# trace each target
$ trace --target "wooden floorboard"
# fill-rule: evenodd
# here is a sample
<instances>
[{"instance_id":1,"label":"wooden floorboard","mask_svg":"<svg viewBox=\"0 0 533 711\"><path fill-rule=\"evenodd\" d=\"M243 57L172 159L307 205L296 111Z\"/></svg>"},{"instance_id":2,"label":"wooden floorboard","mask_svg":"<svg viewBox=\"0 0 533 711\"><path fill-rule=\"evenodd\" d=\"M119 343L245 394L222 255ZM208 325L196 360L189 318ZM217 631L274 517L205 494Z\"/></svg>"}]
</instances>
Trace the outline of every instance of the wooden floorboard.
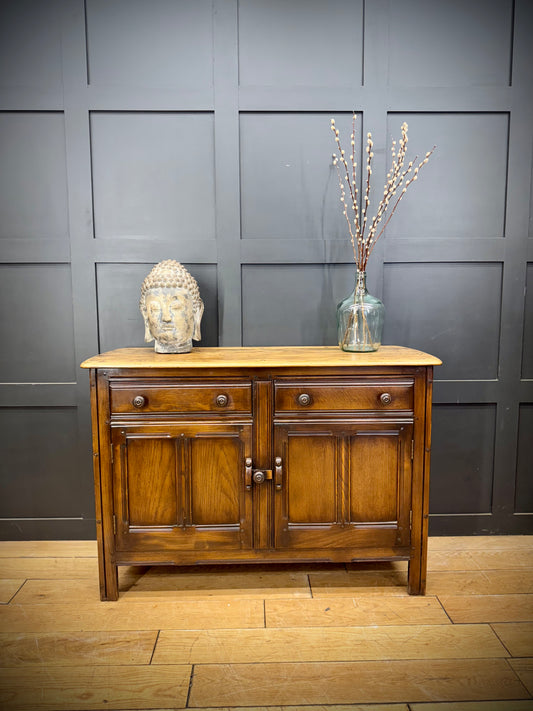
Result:
<instances>
[{"instance_id":1,"label":"wooden floorboard","mask_svg":"<svg viewBox=\"0 0 533 711\"><path fill-rule=\"evenodd\" d=\"M96 541L65 541L0 541L0 558L9 557L16 557L25 558L29 557L44 558L64 557L69 558L90 557L97 558L97 545Z\"/></svg>"},{"instance_id":2,"label":"wooden floorboard","mask_svg":"<svg viewBox=\"0 0 533 711\"><path fill-rule=\"evenodd\" d=\"M267 627L302 627L314 626L321 627L340 626L437 624L442 625L451 624L451 620L438 600L435 596L386 596L358 595L357 597L318 598L302 600L265 600L265 623Z\"/></svg>"},{"instance_id":3,"label":"wooden floorboard","mask_svg":"<svg viewBox=\"0 0 533 711\"><path fill-rule=\"evenodd\" d=\"M482 552L503 550L508 551L522 550L531 551L533 543L533 536L523 535L505 535L497 536L444 536L430 537L428 541L428 550L430 554L436 551L473 551Z\"/></svg>"},{"instance_id":4,"label":"wooden floorboard","mask_svg":"<svg viewBox=\"0 0 533 711\"><path fill-rule=\"evenodd\" d=\"M210 566L203 568L128 567L120 570L120 599L116 602L100 603L95 541L0 542L0 708L4 711L53 711L171 709L254 711L533 711L533 536L429 538L427 596L409 596L406 591L406 563L330 565Z\"/></svg>"},{"instance_id":5,"label":"wooden floorboard","mask_svg":"<svg viewBox=\"0 0 533 711\"><path fill-rule=\"evenodd\" d=\"M189 699L190 707L220 704L231 706L302 704L378 703L391 702L401 698L409 702L426 701L520 699L530 696L506 660L494 659L480 660L458 659L454 660L381 661L326 663L263 664L260 669L252 664L206 664L196 666Z\"/></svg>"},{"instance_id":6,"label":"wooden floorboard","mask_svg":"<svg viewBox=\"0 0 533 711\"><path fill-rule=\"evenodd\" d=\"M481 570L517 570L529 568L533 568L533 551L526 549L511 550L465 551L432 551L427 565L429 571L458 571Z\"/></svg>"},{"instance_id":7,"label":"wooden floorboard","mask_svg":"<svg viewBox=\"0 0 533 711\"><path fill-rule=\"evenodd\" d=\"M533 621L533 594L511 594L495 595L491 594L481 595L464 595L440 595L438 598L452 621L457 624L464 623L489 622L522 622Z\"/></svg>"},{"instance_id":8,"label":"wooden floorboard","mask_svg":"<svg viewBox=\"0 0 533 711\"><path fill-rule=\"evenodd\" d=\"M152 666L147 664L134 666L103 666L59 667L55 666L7 668L0 670L0 708L4 711L34 711L43 709L47 711L71 711L78 710L180 708L186 704L190 678L190 667L176 666Z\"/></svg>"},{"instance_id":9,"label":"wooden floorboard","mask_svg":"<svg viewBox=\"0 0 533 711\"><path fill-rule=\"evenodd\" d=\"M521 700L513 701L508 700L504 701L490 701L478 702L474 701L466 702L454 702L448 703L444 702L434 703L435 702L409 704L408 711L532 711L533 707L533 702L530 700Z\"/></svg>"},{"instance_id":10,"label":"wooden floorboard","mask_svg":"<svg viewBox=\"0 0 533 711\"><path fill-rule=\"evenodd\" d=\"M8 633L27 632L131 630L192 629L211 629L260 627L264 626L264 605L262 601L247 600L243 601L237 600L233 602L205 601L173 602L152 603L148 604L124 601L103 603L81 601L77 604L69 603L22 605L12 604L0 606L0 631Z\"/></svg>"},{"instance_id":11,"label":"wooden floorboard","mask_svg":"<svg viewBox=\"0 0 533 711\"><path fill-rule=\"evenodd\" d=\"M1 557L2 576L6 578L19 578L24 577L39 580L49 579L63 581L73 579L88 579L93 585L98 573L98 562L96 558L38 557L19 558L15 557Z\"/></svg>"},{"instance_id":12,"label":"wooden floorboard","mask_svg":"<svg viewBox=\"0 0 533 711\"><path fill-rule=\"evenodd\" d=\"M126 631L117 632L108 630L95 632L80 631L71 633L60 632L42 633L28 633L0 634L0 667L7 667L31 665L48 666L76 666L84 664L93 665L127 665L150 664L158 635L156 631Z\"/></svg>"},{"instance_id":13,"label":"wooden floorboard","mask_svg":"<svg viewBox=\"0 0 533 711\"><path fill-rule=\"evenodd\" d=\"M152 663L173 664L231 664L246 663L251 657L256 663L275 662L350 661L407 659L411 660L473 658L499 658L510 656L496 634L488 625L404 625L378 627L304 628L240 630L173 631L163 630L159 635Z\"/></svg>"}]
</instances>

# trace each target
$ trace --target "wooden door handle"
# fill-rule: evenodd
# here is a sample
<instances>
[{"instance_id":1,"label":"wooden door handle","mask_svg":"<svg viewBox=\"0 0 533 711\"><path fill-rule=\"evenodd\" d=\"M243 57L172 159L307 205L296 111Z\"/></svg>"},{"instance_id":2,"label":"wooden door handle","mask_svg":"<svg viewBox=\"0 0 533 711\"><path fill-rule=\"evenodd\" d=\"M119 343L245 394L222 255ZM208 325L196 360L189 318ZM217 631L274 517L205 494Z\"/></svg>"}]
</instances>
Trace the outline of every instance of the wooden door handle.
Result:
<instances>
[{"instance_id":1,"label":"wooden door handle","mask_svg":"<svg viewBox=\"0 0 533 711\"><path fill-rule=\"evenodd\" d=\"M282 461L281 457L275 457L275 489L279 492L282 488L282 480L283 476L282 467Z\"/></svg>"},{"instance_id":2,"label":"wooden door handle","mask_svg":"<svg viewBox=\"0 0 533 711\"><path fill-rule=\"evenodd\" d=\"M247 491L250 491L252 487L252 458L245 458L245 487Z\"/></svg>"}]
</instances>

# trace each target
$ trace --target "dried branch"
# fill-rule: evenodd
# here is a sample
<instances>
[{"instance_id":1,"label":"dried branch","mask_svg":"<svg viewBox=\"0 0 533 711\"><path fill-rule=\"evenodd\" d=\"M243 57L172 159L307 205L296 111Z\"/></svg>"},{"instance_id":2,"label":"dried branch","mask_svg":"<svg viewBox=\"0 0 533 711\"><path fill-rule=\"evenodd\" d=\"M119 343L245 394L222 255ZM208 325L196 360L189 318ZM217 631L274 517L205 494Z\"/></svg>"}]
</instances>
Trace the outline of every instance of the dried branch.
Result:
<instances>
[{"instance_id":1,"label":"dried branch","mask_svg":"<svg viewBox=\"0 0 533 711\"><path fill-rule=\"evenodd\" d=\"M366 174L365 187L360 206L356 170L357 164L355 160L355 127L356 115L354 111L352 119L350 165L346 159L345 152L341 146L339 130L335 127L335 120L331 118L331 129L334 133L339 155L333 154L333 163L337 170L344 216L347 222L356 265L359 271L365 271L369 257L388 224L411 183L417 180L420 170L428 161L435 149L435 146L425 154L424 159L412 169L418 159L417 156L405 166L408 140L408 125L404 122L401 127L401 137L398 143L392 141L391 152L391 166L387 174L382 198L366 232L370 199L373 151L372 133L367 133L366 156ZM348 213L349 207L354 213L353 223ZM345 184L349 194L350 206L348 207ZM386 219L378 233L378 227L386 216ZM340 165L344 167L344 179Z\"/></svg>"}]
</instances>

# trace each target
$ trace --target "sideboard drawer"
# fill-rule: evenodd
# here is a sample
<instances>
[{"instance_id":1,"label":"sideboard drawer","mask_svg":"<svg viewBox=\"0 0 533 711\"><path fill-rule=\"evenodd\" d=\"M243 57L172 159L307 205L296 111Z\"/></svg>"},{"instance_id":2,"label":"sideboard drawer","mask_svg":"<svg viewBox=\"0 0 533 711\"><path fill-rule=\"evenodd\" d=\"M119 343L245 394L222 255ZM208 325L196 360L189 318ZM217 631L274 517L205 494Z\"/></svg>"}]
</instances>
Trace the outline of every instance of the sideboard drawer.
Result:
<instances>
[{"instance_id":1,"label":"sideboard drawer","mask_svg":"<svg viewBox=\"0 0 533 711\"><path fill-rule=\"evenodd\" d=\"M110 382L110 398L111 412L116 414L163 413L207 413L211 414L238 413L251 415L252 407L251 383L218 382L214 383L166 384L156 384L152 381L138 381L132 382Z\"/></svg>"},{"instance_id":2,"label":"sideboard drawer","mask_svg":"<svg viewBox=\"0 0 533 711\"><path fill-rule=\"evenodd\" d=\"M384 380L312 382L308 381L294 382L277 382L275 386L275 412L278 414L290 412L337 412L341 413L357 411L407 411L412 412L414 405L413 392L415 382L411 379L390 381Z\"/></svg>"}]
</instances>

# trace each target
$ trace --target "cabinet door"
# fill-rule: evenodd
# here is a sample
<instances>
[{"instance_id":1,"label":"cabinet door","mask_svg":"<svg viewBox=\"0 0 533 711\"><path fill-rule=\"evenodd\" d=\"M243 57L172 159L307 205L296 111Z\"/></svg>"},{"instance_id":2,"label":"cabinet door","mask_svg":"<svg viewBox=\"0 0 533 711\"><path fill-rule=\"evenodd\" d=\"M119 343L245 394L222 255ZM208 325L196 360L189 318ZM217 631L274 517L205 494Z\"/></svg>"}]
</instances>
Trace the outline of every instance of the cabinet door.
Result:
<instances>
[{"instance_id":1,"label":"cabinet door","mask_svg":"<svg viewBox=\"0 0 533 711\"><path fill-rule=\"evenodd\" d=\"M410 541L410 524L412 461L411 457L412 425L389 423L382 424L355 424L347 428L346 424L281 424L276 426L275 439L275 454L282 459L282 471L276 493L276 547L297 549L408 546Z\"/></svg>"},{"instance_id":2,"label":"cabinet door","mask_svg":"<svg viewBox=\"0 0 533 711\"><path fill-rule=\"evenodd\" d=\"M183 550L200 549L204 550L250 548L252 540L252 510L251 493L245 488L245 458L251 455L251 425L214 424L131 426L114 430L112 444L113 449L114 487L117 550L144 550L164 549Z\"/></svg>"}]
</instances>

